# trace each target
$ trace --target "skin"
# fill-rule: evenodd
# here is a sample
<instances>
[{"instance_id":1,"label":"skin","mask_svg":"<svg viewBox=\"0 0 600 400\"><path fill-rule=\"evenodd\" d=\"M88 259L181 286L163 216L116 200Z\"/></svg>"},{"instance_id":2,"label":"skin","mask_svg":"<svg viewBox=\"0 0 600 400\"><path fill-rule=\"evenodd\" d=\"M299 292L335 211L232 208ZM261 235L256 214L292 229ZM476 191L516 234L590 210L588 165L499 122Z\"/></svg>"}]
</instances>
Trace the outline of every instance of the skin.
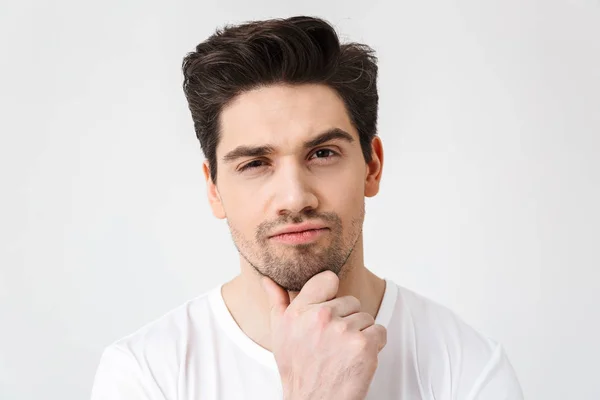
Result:
<instances>
[{"instance_id":1,"label":"skin","mask_svg":"<svg viewBox=\"0 0 600 400\"><path fill-rule=\"evenodd\" d=\"M383 163L383 151L380 138L375 137L372 142L372 162L366 163L360 146L358 133L352 124L343 102L331 88L316 84L290 85L277 84L242 93L224 108L220 116L221 138L217 150L217 184L211 180L208 161L203 165L208 197L214 217L227 220L235 244L240 254L240 274L222 287L222 293L227 307L242 330L255 342L274 353L281 375L286 398L330 398L353 399L364 398L377 364L377 354L385 344L385 329L374 323L385 289L385 282L364 266L362 229L365 197L375 196L379 189ZM301 245L283 244L270 238L278 229L305 221L325 224L326 228L313 243ZM305 143L337 128L347 139L330 135L329 140L308 148ZM239 153L237 158L231 155L242 146L268 146L269 152Z\"/></svg>"}]
</instances>

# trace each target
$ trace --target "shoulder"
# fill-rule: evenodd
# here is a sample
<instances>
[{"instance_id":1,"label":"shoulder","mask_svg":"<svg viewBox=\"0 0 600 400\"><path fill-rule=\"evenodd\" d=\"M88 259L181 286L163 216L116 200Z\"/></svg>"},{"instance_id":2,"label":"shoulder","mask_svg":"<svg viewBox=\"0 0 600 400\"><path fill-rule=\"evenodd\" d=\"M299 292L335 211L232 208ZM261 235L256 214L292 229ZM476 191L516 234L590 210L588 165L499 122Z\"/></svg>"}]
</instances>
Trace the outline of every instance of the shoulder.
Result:
<instances>
[{"instance_id":1,"label":"shoulder","mask_svg":"<svg viewBox=\"0 0 600 400\"><path fill-rule=\"evenodd\" d=\"M210 317L210 298L216 289L213 289L180 305L153 321L145 325L134 332L112 343L108 348L118 348L128 350L135 355L140 355L144 353L146 357L153 356L155 351L162 357L162 351L166 350L166 346L174 348L186 345L187 340L191 338L191 331L195 331L198 325L205 323ZM194 333L193 337L197 337Z\"/></svg>"},{"instance_id":2,"label":"shoulder","mask_svg":"<svg viewBox=\"0 0 600 400\"><path fill-rule=\"evenodd\" d=\"M181 305L132 333L113 342L104 349L95 376L91 399L150 398L172 398L169 394L174 392L173 377L178 375L180 367L186 361L186 355L202 340L200 327L210 322L210 296L218 289L213 289Z\"/></svg>"},{"instance_id":3,"label":"shoulder","mask_svg":"<svg viewBox=\"0 0 600 400\"><path fill-rule=\"evenodd\" d=\"M429 346L436 344L451 348L460 347L463 351L466 347L473 355L488 358L497 345L495 341L476 330L453 311L437 302L404 287L398 285L398 294L396 310L397 316L402 323L411 327L418 338L424 341Z\"/></svg>"},{"instance_id":4,"label":"shoulder","mask_svg":"<svg viewBox=\"0 0 600 400\"><path fill-rule=\"evenodd\" d=\"M512 367L501 344L478 331L450 309L407 288L398 285L397 303L390 327L405 336L404 343L409 343L414 352L415 365L423 382L432 390L436 388L438 393L451 393L453 398L473 398L478 393L489 391L491 386L508 391L514 395L502 397L480 397L484 399L521 399L520 388ZM500 395L503 390L495 390Z\"/></svg>"}]
</instances>

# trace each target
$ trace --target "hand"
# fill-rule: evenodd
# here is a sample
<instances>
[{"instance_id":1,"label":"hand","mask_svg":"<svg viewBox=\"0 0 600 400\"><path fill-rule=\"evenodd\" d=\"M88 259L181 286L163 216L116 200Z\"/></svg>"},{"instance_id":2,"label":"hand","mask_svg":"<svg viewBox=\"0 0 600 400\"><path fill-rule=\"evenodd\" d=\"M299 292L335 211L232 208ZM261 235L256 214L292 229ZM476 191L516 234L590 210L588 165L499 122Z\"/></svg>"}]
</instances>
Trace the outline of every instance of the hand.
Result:
<instances>
[{"instance_id":1,"label":"hand","mask_svg":"<svg viewBox=\"0 0 600 400\"><path fill-rule=\"evenodd\" d=\"M365 398L378 364L378 354L386 344L386 329L382 326L374 323L373 317L368 313L360 312L361 304L357 298L350 296L335 298L339 285L339 279L336 274L330 271L324 271L311 278L291 303L287 292L268 277L263 277L263 286L268 296L271 309L271 350L275 357L282 381L285 400L327 399L356 400Z\"/></svg>"}]
</instances>

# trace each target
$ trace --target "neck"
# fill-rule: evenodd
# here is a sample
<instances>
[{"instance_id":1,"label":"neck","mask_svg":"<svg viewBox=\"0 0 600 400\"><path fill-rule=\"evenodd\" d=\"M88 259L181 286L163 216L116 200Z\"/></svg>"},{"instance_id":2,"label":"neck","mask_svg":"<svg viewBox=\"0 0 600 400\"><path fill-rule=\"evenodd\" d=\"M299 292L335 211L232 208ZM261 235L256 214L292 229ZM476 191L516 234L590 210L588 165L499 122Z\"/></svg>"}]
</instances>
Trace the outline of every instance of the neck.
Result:
<instances>
[{"instance_id":1,"label":"neck","mask_svg":"<svg viewBox=\"0 0 600 400\"><path fill-rule=\"evenodd\" d=\"M267 299L260 282L260 276L240 255L241 273L232 280L223 285L222 294L228 309L237 323L247 336L266 349L270 349L270 332L269 307ZM361 303L361 311L369 313L375 318L378 312L385 289L385 282L370 271L364 266L361 235L352 254L343 268L340 278L339 289L336 298L349 295L357 298ZM290 291L290 300L293 301L297 293Z\"/></svg>"}]
</instances>

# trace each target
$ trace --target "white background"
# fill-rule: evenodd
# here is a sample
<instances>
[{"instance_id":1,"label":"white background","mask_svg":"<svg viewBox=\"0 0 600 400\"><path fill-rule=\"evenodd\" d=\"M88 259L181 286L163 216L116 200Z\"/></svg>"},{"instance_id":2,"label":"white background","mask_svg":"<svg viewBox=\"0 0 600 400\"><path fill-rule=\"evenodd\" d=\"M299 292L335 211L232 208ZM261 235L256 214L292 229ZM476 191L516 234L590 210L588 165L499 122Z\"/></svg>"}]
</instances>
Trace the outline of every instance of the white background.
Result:
<instances>
[{"instance_id":1,"label":"white background","mask_svg":"<svg viewBox=\"0 0 600 400\"><path fill-rule=\"evenodd\" d=\"M521 381L527 399L600 399L600 298L600 3L596 1L348 1L251 1L73 1L2 1L0 11L0 399L87 399L102 348L237 273L238 259L225 222L214 219L209 211L201 169L202 157L182 91L180 66L183 55L223 24L299 14L323 16L335 25L342 37L374 46L380 58L380 133L386 154L381 194L368 200L365 227L366 265L376 272L452 308L473 326L503 343Z\"/></svg>"}]
</instances>

